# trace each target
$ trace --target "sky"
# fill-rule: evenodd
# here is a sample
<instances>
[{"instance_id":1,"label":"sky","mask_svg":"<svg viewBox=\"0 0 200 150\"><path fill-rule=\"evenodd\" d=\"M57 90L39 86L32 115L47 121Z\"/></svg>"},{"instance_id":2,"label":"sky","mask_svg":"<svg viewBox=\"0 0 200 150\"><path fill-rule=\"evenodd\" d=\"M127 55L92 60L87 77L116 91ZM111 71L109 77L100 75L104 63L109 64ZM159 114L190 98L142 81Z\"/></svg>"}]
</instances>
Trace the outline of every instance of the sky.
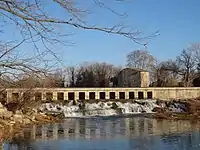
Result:
<instances>
[{"instance_id":1,"label":"sky","mask_svg":"<svg viewBox=\"0 0 200 150\"><path fill-rule=\"evenodd\" d=\"M200 20L199 16L200 12L199 5L200 7L200 1L198 0L156 0L133 0L129 5L122 8L118 6L120 10L124 10L128 15L126 22L127 23L140 30L148 35L158 30L160 35L151 39L149 42L147 49L149 52L160 60L164 60L168 59L173 58L180 54L181 50L188 47L192 43L200 42ZM144 47L138 44L134 44L131 40L117 36L113 36L96 32L83 32L85 31L79 33L74 37L76 42L75 46L67 48L65 60L66 64L71 64L78 63L84 61L103 61L114 64L121 65L126 64L126 55L130 52L134 50L140 49L144 49ZM104 22L109 21L105 19ZM117 20L110 20L115 22Z\"/></svg>"},{"instance_id":2,"label":"sky","mask_svg":"<svg viewBox=\"0 0 200 150\"><path fill-rule=\"evenodd\" d=\"M88 1L81 1L83 5L93 9L96 13L87 18L89 22L104 26L110 25L118 23L123 23L141 31L146 35L150 35L159 29L159 35L151 39L148 44L147 49L149 52L159 60L173 59L185 48L187 48L190 44L200 42L200 20L199 16L200 12L199 5L200 7L200 0L132 0L128 0L129 2L125 5L114 5L111 7L120 12L126 12L129 16L122 19L111 13L106 10L94 8ZM88 31L69 29L70 30L75 31L76 34L70 37L71 41L75 42L72 46L60 47L60 52L58 55L65 66L74 65L84 62L105 62L117 65L126 65L126 56L129 52L140 49L144 49L144 46L135 43L129 39L120 36L103 33L96 31ZM56 7L52 6L52 8L57 15L61 13ZM28 45L21 47L24 49L32 49ZM10 34L6 38L11 38L14 36Z\"/></svg>"}]
</instances>

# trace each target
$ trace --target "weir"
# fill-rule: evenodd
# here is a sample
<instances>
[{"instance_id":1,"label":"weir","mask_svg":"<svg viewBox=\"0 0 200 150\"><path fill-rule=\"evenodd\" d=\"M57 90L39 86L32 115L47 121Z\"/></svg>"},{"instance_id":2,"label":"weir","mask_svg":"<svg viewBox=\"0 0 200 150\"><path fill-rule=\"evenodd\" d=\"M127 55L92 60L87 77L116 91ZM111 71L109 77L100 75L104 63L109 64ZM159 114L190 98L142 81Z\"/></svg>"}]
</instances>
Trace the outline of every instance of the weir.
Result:
<instances>
[{"instance_id":1,"label":"weir","mask_svg":"<svg viewBox=\"0 0 200 150\"><path fill-rule=\"evenodd\" d=\"M2 97L6 98L7 102L13 101L13 100L21 98L26 97L26 95L33 94L33 98L39 100L54 100L52 101L61 100L79 100L111 99L153 99L168 100L187 99L196 98L200 97L200 88L194 87L164 87L160 88L160 87L153 88L147 87L149 88L35 88L31 89L19 88L12 88L6 89L1 93L1 97Z\"/></svg>"}]
</instances>

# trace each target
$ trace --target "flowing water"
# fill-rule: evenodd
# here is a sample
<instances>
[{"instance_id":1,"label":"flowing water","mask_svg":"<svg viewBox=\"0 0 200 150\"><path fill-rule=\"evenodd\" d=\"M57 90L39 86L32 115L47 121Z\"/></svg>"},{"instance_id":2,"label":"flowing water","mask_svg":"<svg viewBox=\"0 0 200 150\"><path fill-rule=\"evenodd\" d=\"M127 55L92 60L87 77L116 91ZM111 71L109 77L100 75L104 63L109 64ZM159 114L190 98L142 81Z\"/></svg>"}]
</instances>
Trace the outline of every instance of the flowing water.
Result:
<instances>
[{"instance_id":1,"label":"flowing water","mask_svg":"<svg viewBox=\"0 0 200 150\"><path fill-rule=\"evenodd\" d=\"M63 123L55 124L50 124L34 126L28 127L24 129L24 133L22 137L13 139L10 143L4 143L3 148L5 150L21 150L25 149L34 150L200 150L200 122L179 121L159 120L154 119L146 118L142 116L133 116L131 117L103 117L81 118L70 118L66 119Z\"/></svg>"},{"instance_id":2,"label":"flowing water","mask_svg":"<svg viewBox=\"0 0 200 150\"><path fill-rule=\"evenodd\" d=\"M39 109L43 112L60 113L61 113L66 117L85 117L104 116L108 116L125 115L147 113L153 113L153 109L157 107L166 108L166 107L173 112L184 112L186 109L185 105L178 103L167 104L167 106L165 102L159 102L156 100L152 100L149 99L145 100L137 100L130 102L123 102L125 103L118 101L101 101L93 103L84 103L80 102L75 105L74 106L73 101L67 104L65 104L59 103L61 104L53 103L46 103L42 105Z\"/></svg>"}]
</instances>

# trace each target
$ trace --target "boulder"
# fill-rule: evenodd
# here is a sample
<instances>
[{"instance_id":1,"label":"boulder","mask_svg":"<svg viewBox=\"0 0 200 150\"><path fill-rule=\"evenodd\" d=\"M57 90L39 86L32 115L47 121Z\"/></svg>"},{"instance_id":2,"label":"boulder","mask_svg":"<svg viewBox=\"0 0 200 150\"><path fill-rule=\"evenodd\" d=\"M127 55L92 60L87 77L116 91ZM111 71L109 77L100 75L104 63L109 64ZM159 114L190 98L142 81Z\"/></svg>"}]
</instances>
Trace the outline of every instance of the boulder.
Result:
<instances>
[{"instance_id":1,"label":"boulder","mask_svg":"<svg viewBox=\"0 0 200 150\"><path fill-rule=\"evenodd\" d=\"M118 107L118 105L114 102L113 101L111 108L112 109L117 109Z\"/></svg>"},{"instance_id":2,"label":"boulder","mask_svg":"<svg viewBox=\"0 0 200 150\"><path fill-rule=\"evenodd\" d=\"M18 110L15 112L15 114L20 115L24 114L21 112L23 111Z\"/></svg>"},{"instance_id":3,"label":"boulder","mask_svg":"<svg viewBox=\"0 0 200 150\"><path fill-rule=\"evenodd\" d=\"M85 110L85 102L83 101L81 101L78 106L79 106L80 111L81 110Z\"/></svg>"},{"instance_id":4,"label":"boulder","mask_svg":"<svg viewBox=\"0 0 200 150\"><path fill-rule=\"evenodd\" d=\"M29 124L33 121L27 118L24 118L23 121L24 124Z\"/></svg>"},{"instance_id":5,"label":"boulder","mask_svg":"<svg viewBox=\"0 0 200 150\"><path fill-rule=\"evenodd\" d=\"M19 122L21 122L19 123L23 122L23 115L18 114L14 114L12 118L14 120L12 121Z\"/></svg>"},{"instance_id":6,"label":"boulder","mask_svg":"<svg viewBox=\"0 0 200 150\"><path fill-rule=\"evenodd\" d=\"M12 117L13 113L10 111L5 110L7 109L0 109L0 117L6 119L10 119L8 118Z\"/></svg>"},{"instance_id":7,"label":"boulder","mask_svg":"<svg viewBox=\"0 0 200 150\"><path fill-rule=\"evenodd\" d=\"M0 103L0 109L5 107Z\"/></svg>"}]
</instances>

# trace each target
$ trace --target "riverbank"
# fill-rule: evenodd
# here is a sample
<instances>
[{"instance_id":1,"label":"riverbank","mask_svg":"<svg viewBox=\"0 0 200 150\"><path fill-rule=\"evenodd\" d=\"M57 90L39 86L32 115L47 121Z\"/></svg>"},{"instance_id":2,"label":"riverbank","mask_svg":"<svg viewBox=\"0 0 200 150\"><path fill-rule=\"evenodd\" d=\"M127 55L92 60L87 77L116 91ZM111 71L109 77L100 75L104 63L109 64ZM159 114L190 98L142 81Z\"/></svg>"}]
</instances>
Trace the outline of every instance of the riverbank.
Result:
<instances>
[{"instance_id":1,"label":"riverbank","mask_svg":"<svg viewBox=\"0 0 200 150\"><path fill-rule=\"evenodd\" d=\"M180 100L172 101L168 102L168 105L174 105L174 107L178 107L183 110L181 111L173 111L166 106L164 107L157 107L153 109L154 114L150 115L150 117L158 119L176 120L192 120L190 121L196 120L200 120L200 98L196 98L198 99L194 99Z\"/></svg>"},{"instance_id":2,"label":"riverbank","mask_svg":"<svg viewBox=\"0 0 200 150\"><path fill-rule=\"evenodd\" d=\"M59 122L60 120L59 118L54 116L45 114L46 113L39 112L35 109L31 109L30 111L25 113L25 114L20 111L19 110L14 113L12 111L8 111L0 102L0 150L3 142L11 140L14 137L19 136L24 132L22 132L24 127L27 125L40 124L51 123L55 122Z\"/></svg>"}]
</instances>

